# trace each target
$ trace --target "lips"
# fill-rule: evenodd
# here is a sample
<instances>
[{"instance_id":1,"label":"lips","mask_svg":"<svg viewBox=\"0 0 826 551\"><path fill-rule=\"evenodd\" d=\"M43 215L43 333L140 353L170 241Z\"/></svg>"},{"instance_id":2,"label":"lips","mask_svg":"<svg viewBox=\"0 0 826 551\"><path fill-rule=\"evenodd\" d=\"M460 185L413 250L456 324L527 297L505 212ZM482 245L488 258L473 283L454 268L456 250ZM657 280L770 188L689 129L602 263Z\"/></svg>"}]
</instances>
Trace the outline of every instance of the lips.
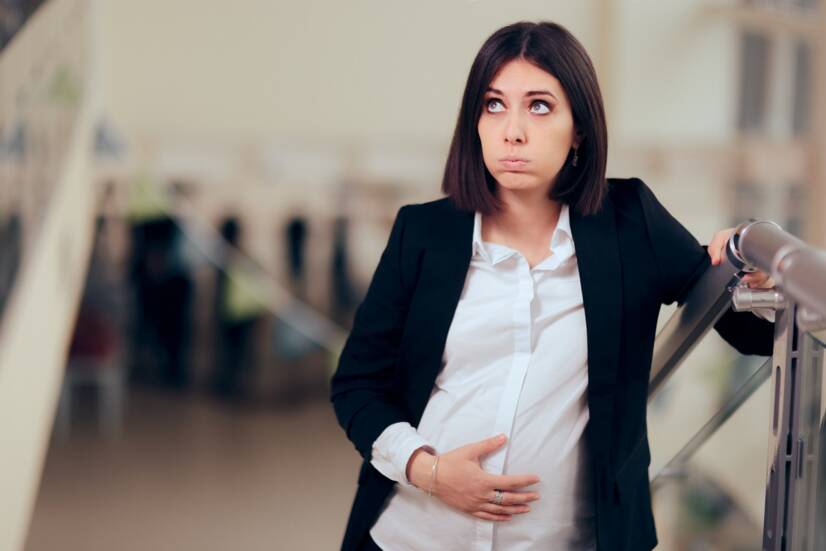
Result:
<instances>
[{"instance_id":1,"label":"lips","mask_svg":"<svg viewBox=\"0 0 826 551\"><path fill-rule=\"evenodd\" d=\"M524 168L528 165L529 161L525 159L514 157L506 157L499 160L501 166L507 169L511 170Z\"/></svg>"}]
</instances>

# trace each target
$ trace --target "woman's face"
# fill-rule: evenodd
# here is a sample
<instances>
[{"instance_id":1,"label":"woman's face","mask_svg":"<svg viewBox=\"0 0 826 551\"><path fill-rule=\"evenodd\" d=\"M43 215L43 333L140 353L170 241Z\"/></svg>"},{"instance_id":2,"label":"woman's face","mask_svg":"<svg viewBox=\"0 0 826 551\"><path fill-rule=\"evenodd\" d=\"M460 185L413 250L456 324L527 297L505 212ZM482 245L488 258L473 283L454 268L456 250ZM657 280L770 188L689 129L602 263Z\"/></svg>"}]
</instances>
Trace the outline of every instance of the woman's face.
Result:
<instances>
[{"instance_id":1,"label":"woman's face","mask_svg":"<svg viewBox=\"0 0 826 551\"><path fill-rule=\"evenodd\" d=\"M505 64L494 78L485 94L478 129L485 165L501 188L509 190L547 192L563 165L571 148L578 143L571 108L566 94L558 80L547 72L524 60L517 59Z\"/></svg>"}]
</instances>

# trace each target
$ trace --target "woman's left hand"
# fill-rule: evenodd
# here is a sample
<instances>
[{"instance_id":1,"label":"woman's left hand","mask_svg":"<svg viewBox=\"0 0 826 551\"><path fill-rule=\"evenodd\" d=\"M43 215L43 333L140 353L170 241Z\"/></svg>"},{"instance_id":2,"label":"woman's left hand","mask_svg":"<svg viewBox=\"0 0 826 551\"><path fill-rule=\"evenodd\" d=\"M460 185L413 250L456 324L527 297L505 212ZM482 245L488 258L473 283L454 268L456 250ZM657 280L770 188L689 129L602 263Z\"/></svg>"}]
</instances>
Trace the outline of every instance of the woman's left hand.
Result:
<instances>
[{"instance_id":1,"label":"woman's left hand","mask_svg":"<svg viewBox=\"0 0 826 551\"><path fill-rule=\"evenodd\" d=\"M724 249L729 239L735 233L735 228L728 228L717 232L713 237L708 247L708 253L711 258L712 265L718 265L721 261L725 253ZM746 273L740 282L748 284L749 288L769 288L774 287L775 283L768 273L760 271Z\"/></svg>"}]
</instances>

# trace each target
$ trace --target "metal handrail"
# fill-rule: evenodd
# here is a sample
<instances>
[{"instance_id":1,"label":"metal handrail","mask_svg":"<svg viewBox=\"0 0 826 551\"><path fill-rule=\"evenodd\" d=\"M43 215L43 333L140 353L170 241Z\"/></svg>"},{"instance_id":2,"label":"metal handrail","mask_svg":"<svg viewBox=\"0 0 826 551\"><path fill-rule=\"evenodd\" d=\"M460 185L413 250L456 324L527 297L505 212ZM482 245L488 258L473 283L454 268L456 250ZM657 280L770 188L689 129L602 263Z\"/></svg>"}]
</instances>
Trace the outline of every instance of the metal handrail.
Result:
<instances>
[{"instance_id":1,"label":"metal handrail","mask_svg":"<svg viewBox=\"0 0 826 551\"><path fill-rule=\"evenodd\" d=\"M768 221L750 221L739 226L730 240L727 249L728 257L736 264L751 266L770 274L787 299L797 304L800 308L797 321L804 331L822 329L826 318L826 251L816 249L780 228L776 223Z\"/></svg>"}]
</instances>

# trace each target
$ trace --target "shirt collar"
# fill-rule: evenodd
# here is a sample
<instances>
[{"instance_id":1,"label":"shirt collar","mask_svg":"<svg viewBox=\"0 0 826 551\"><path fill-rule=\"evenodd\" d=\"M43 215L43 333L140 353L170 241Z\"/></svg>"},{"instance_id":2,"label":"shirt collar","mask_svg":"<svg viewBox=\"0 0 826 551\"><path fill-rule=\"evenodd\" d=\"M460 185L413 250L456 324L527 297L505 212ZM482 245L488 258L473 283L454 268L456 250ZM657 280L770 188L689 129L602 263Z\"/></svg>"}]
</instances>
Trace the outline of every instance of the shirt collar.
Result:
<instances>
[{"instance_id":1,"label":"shirt collar","mask_svg":"<svg viewBox=\"0 0 826 551\"><path fill-rule=\"evenodd\" d=\"M539 265L544 265L548 262L548 269L555 269L564 261L573 256L575 252L570 223L569 205L562 204L558 221L550 239L550 248L554 254ZM481 233L482 217L480 212L476 211L474 217L472 248L472 255L477 255L493 265L514 253L499 254L489 249L483 241ZM493 244L495 248L513 251L502 245Z\"/></svg>"}]
</instances>

